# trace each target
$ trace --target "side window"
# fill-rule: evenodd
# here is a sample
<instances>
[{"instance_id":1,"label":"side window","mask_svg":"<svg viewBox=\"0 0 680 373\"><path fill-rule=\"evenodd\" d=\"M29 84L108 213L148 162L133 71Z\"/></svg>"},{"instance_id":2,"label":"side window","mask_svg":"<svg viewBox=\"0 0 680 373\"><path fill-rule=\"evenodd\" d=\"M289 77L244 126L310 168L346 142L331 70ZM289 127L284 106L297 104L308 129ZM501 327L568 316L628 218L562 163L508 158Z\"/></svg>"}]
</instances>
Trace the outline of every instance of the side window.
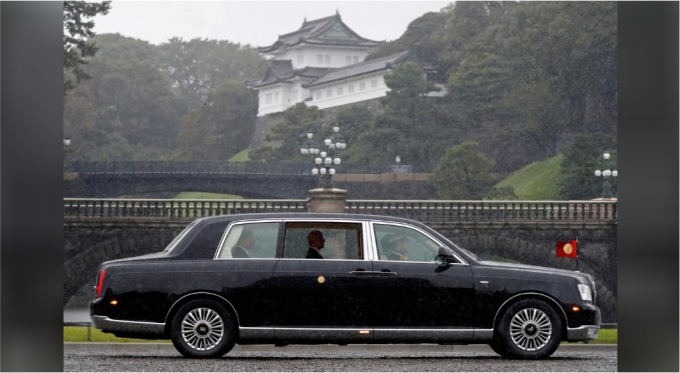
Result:
<instances>
[{"instance_id":1,"label":"side window","mask_svg":"<svg viewBox=\"0 0 680 373\"><path fill-rule=\"evenodd\" d=\"M278 223L255 223L235 225L230 229L228 234L221 244L218 258L275 258L280 224Z\"/></svg>"},{"instance_id":2,"label":"side window","mask_svg":"<svg viewBox=\"0 0 680 373\"><path fill-rule=\"evenodd\" d=\"M198 227L200 230L196 232L191 232L194 236L184 251L186 259L211 259L215 256L215 251L219 244L221 238L229 222L215 222L202 226L204 227Z\"/></svg>"},{"instance_id":3,"label":"side window","mask_svg":"<svg viewBox=\"0 0 680 373\"><path fill-rule=\"evenodd\" d=\"M378 224L374 224L374 228L377 245L378 253L380 260L401 261L434 262L436 258L440 244L433 240L428 236L414 229L406 227Z\"/></svg>"},{"instance_id":4,"label":"side window","mask_svg":"<svg viewBox=\"0 0 680 373\"><path fill-rule=\"evenodd\" d=\"M362 231L360 223L291 223L286 223L283 258L300 259L308 258L319 259L363 259ZM311 248L311 246L320 246L322 247ZM316 256L317 252L320 257Z\"/></svg>"}]
</instances>

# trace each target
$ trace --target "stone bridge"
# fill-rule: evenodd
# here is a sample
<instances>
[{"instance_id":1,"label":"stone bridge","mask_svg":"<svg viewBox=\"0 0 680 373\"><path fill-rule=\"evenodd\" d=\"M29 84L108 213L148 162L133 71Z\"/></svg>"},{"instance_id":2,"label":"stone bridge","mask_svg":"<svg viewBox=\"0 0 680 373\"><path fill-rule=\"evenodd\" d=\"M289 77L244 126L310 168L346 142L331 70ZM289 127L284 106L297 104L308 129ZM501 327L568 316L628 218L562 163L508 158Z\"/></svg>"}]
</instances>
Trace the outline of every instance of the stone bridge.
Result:
<instances>
[{"instance_id":1,"label":"stone bridge","mask_svg":"<svg viewBox=\"0 0 680 373\"><path fill-rule=\"evenodd\" d=\"M216 162L77 162L66 166L64 182L64 197L110 198L128 195L155 193L178 193L186 191L196 191L239 195L248 198L307 198L307 190L317 187L318 179L311 174L312 163ZM342 173L334 175L334 182L337 187L351 190L351 198L427 199L436 196L436 189L428 182L427 173L395 173L389 165L365 165L363 166L343 166Z\"/></svg>"},{"instance_id":2,"label":"stone bridge","mask_svg":"<svg viewBox=\"0 0 680 373\"><path fill-rule=\"evenodd\" d=\"M578 269L595 277L596 282L597 302L603 312L603 322L617 322L616 303L617 285L616 270L617 204L609 201L450 201L347 200L345 212L397 216L418 220L434 228L459 245L491 260L509 260L528 264L576 270L577 260L555 257L555 245L557 240L579 239ZM90 300L98 266L102 261L160 251L191 221L197 217L227 214L265 212L307 212L307 200L300 199L282 200L132 200L110 199L64 199L65 274L64 305L83 306Z\"/></svg>"}]
</instances>

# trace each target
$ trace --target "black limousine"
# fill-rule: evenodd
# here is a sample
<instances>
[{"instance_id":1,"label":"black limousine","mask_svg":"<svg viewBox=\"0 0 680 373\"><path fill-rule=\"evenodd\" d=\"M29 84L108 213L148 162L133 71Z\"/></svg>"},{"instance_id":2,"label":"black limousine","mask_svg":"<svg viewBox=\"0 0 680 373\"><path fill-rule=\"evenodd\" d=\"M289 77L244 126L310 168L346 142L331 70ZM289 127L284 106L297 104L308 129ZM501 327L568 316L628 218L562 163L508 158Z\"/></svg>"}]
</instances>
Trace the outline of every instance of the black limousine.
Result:
<instances>
[{"instance_id":1,"label":"black limousine","mask_svg":"<svg viewBox=\"0 0 680 373\"><path fill-rule=\"evenodd\" d=\"M352 344L385 343L487 344L500 355L510 358L539 359L549 357L563 341L585 341L597 339L601 314L595 303L595 285L591 276L579 272L482 260L425 225L408 219L352 214L283 213L217 216L199 219L190 224L161 252L132 258L108 261L100 265L95 288L96 296L89 306L94 327L117 336L150 339L170 338L179 352L188 357L219 357L230 351L235 344Z\"/></svg>"}]
</instances>

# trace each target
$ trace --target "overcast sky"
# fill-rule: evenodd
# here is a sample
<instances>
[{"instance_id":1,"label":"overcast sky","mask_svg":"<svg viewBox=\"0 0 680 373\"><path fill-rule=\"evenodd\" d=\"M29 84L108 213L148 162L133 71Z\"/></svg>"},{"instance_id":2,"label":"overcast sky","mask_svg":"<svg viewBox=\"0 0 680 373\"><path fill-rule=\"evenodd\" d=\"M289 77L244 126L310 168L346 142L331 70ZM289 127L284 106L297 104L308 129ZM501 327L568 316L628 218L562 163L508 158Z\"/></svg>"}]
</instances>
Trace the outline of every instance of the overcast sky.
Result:
<instances>
[{"instance_id":1,"label":"overcast sky","mask_svg":"<svg viewBox=\"0 0 680 373\"><path fill-rule=\"evenodd\" d=\"M276 41L279 35L297 30L301 25L305 17L311 20L333 15L337 10L346 24L361 36L373 40L394 40L401 36L410 22L428 12L436 12L447 5L449 1L247 1L204 1L200 2L178 1L113 1L108 15L94 17L96 33L119 33L125 36L141 39L154 44L160 44L175 36L189 39L197 37L230 41L255 46L266 46Z\"/></svg>"}]
</instances>

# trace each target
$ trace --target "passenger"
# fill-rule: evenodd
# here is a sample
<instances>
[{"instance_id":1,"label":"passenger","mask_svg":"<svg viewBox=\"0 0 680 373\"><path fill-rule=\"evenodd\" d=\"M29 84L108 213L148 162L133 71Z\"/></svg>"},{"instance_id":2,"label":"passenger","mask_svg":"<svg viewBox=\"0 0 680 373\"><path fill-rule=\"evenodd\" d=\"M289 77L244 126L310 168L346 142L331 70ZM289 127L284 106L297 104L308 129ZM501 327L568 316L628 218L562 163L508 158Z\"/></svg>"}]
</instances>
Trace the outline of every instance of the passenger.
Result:
<instances>
[{"instance_id":1,"label":"passenger","mask_svg":"<svg viewBox=\"0 0 680 373\"><path fill-rule=\"evenodd\" d=\"M381 239L381 248L383 252L380 256L382 260L403 261L407 261L409 260L406 254L409 251L408 238L402 235L392 234L388 234Z\"/></svg>"},{"instance_id":2,"label":"passenger","mask_svg":"<svg viewBox=\"0 0 680 373\"><path fill-rule=\"evenodd\" d=\"M256 241L252 231L245 229L241 234L237 242L236 246L233 247L231 251L232 255L232 258L250 258L249 252L253 247Z\"/></svg>"},{"instance_id":3,"label":"passenger","mask_svg":"<svg viewBox=\"0 0 680 373\"><path fill-rule=\"evenodd\" d=\"M323 257L319 251L324 247L325 239L322 233L318 230L312 230L308 235L308 242L309 246L306 258L311 259L323 259Z\"/></svg>"}]
</instances>

